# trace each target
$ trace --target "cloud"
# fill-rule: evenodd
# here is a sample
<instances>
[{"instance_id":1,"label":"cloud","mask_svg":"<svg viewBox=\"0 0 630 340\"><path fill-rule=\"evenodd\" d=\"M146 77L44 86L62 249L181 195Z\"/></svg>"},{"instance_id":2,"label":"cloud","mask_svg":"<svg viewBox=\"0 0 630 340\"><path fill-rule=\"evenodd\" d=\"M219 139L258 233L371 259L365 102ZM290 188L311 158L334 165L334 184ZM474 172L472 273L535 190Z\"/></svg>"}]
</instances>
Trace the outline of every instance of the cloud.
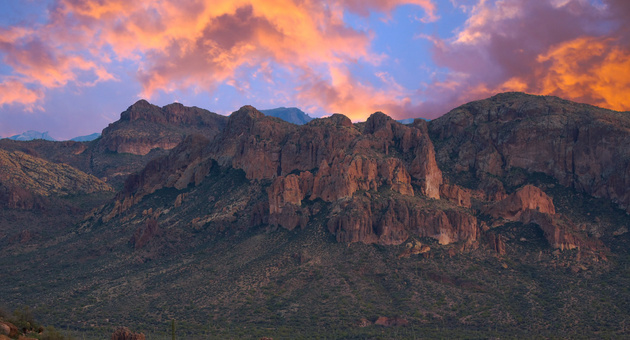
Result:
<instances>
[{"instance_id":1,"label":"cloud","mask_svg":"<svg viewBox=\"0 0 630 340\"><path fill-rule=\"evenodd\" d=\"M111 70L111 62L135 62L137 79L142 88L142 96L150 98L160 94L177 91L212 92L224 83L246 90L255 75L261 74L272 84L274 72L294 77L286 82L307 88L319 87L324 79L345 79L338 84L326 83L327 87L340 102L335 104L314 96L302 95L300 105L347 109L368 104L371 97L347 93L351 87L372 95L380 103L389 102L368 84L360 84L344 69L345 65L358 62L377 65L386 57L371 50L372 32L352 28L344 22L344 15L349 12L365 17L375 12L387 15L399 5L414 5L424 9L426 22L438 20L434 0L272 0L261 1L245 0L224 1L206 0L156 0L138 1L116 0L55 0L49 8L49 21L31 30L15 27L0 35L0 56L22 83L22 88L38 88L41 95L47 89L75 84L79 86L92 86L99 82L119 79ZM324 77L311 78L303 76L316 68ZM353 99L363 101L352 104Z\"/></svg>"},{"instance_id":2,"label":"cloud","mask_svg":"<svg viewBox=\"0 0 630 340\"><path fill-rule=\"evenodd\" d=\"M41 99L43 95L41 91L30 89L25 86L22 82L10 79L0 82L0 107L10 104L20 104L25 106L28 111L32 110L37 102Z\"/></svg>"},{"instance_id":3,"label":"cloud","mask_svg":"<svg viewBox=\"0 0 630 340\"><path fill-rule=\"evenodd\" d=\"M0 28L0 55L4 64L12 69L12 74L4 77L10 80L4 80L2 84L3 92L8 95L1 100L2 104L9 104L13 103L26 105L28 109L32 109L34 103L44 98L44 89L64 87L70 83L74 83L80 86L92 86L99 82L104 81L116 80L115 76L108 72L104 65L101 65L69 47L67 43L53 38L55 34L44 27L40 30L20 27L12 27L10 28Z\"/></svg>"},{"instance_id":4,"label":"cloud","mask_svg":"<svg viewBox=\"0 0 630 340\"><path fill-rule=\"evenodd\" d=\"M630 90L630 39L627 19L630 15L630 2L623 0L610 0L601 2L581 0L557 0L537 1L515 0L479 0L476 5L469 9L470 15L463 27L449 39L429 38L433 45L433 58L440 66L450 70L446 76L435 80L421 95L429 99L420 105L422 110L435 117L460 104L506 91L519 91L537 94L552 95L618 110L630 110L630 103L622 94Z\"/></svg>"},{"instance_id":5,"label":"cloud","mask_svg":"<svg viewBox=\"0 0 630 340\"><path fill-rule=\"evenodd\" d=\"M398 0L342 0L338 2L348 10L363 16L368 16L370 11L374 11L388 13L398 6L404 3L417 5L423 8L426 14L426 15L421 21L428 22L436 21L438 18L436 5L431 0L415 0L403 2Z\"/></svg>"},{"instance_id":6,"label":"cloud","mask_svg":"<svg viewBox=\"0 0 630 340\"><path fill-rule=\"evenodd\" d=\"M566 98L570 98L617 110L630 110L630 102L627 95L630 91L630 50L626 47L617 45L615 41L609 39L603 40L592 37L582 37L553 47L547 53L539 55L537 59L540 67L536 70L540 75L537 83L530 88L539 93L555 95Z\"/></svg>"},{"instance_id":7,"label":"cloud","mask_svg":"<svg viewBox=\"0 0 630 340\"><path fill-rule=\"evenodd\" d=\"M299 101L311 103L331 113L343 113L354 121L363 120L371 114L377 111L382 111L394 116L403 115L410 115L413 111L408 91L399 85L387 73L379 73L375 75L383 82L385 86L375 86L361 82L351 75L347 68L331 68L330 79L319 77L313 72L307 75L312 80L296 90Z\"/></svg>"}]
</instances>

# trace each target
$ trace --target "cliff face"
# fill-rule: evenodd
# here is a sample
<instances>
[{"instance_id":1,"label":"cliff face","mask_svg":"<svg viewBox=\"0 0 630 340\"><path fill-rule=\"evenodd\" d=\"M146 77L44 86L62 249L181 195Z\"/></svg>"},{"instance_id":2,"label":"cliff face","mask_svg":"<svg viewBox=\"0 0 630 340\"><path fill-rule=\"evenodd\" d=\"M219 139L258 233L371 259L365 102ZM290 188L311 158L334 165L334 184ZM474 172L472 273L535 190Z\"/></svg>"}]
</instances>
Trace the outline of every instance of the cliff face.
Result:
<instances>
[{"instance_id":1,"label":"cliff face","mask_svg":"<svg viewBox=\"0 0 630 340\"><path fill-rule=\"evenodd\" d=\"M460 233L470 233L475 240L477 234L468 230L476 228L476 220L471 215L462 222L454 215L440 217L435 228L431 219L437 212L415 217L416 224L410 225L398 221L411 219L393 211L383 216L381 206L372 213L373 207L359 203L392 195L389 205L407 205L401 200L405 197L417 197L421 200L439 199L442 176L434 157L433 147L425 123L407 127L380 113L375 113L364 124L354 125L344 115L334 115L328 118L314 120L303 126L297 126L263 114L250 106L245 106L230 116L225 128L213 141L187 140L171 152L169 156L152 162L140 173L129 178L123 192L118 197L114 209L104 220L109 220L139 201L143 196L163 187L185 188L189 183L198 183L208 174L213 160L219 165L243 170L247 178L254 181L269 181L267 210L269 223L292 229L306 226L314 212L304 206L318 200L337 206L356 197L357 209L367 209L368 219L375 222L358 234L350 231L357 222L346 217L340 219L336 226L328 228L342 241L389 244L398 244L406 240L409 234L430 235L446 243L462 239ZM393 193L384 195L380 194L382 190ZM341 236L347 233L355 236Z\"/></svg>"},{"instance_id":2,"label":"cliff face","mask_svg":"<svg viewBox=\"0 0 630 340\"><path fill-rule=\"evenodd\" d=\"M595 249L598 245L576 231L571 222L556 215L553 200L541 190L531 185L524 186L511 195L507 195L503 182L508 169L493 142L476 154L471 166L463 161L471 157L469 150L481 137L463 140L467 133L490 137L503 134L511 134L510 129L500 126L492 134L488 124L478 127L453 122L455 118L446 118L431 125L444 164L462 172L474 170L478 185L473 189L452 183L444 183L426 122L417 119L412 125L402 125L379 111L363 123L353 124L347 117L338 114L297 126L273 117L268 117L250 106L244 106L230 116L223 130L212 140L199 137L188 138L166 156L152 161L142 172L129 177L112 210L103 220L108 221L123 213L148 195L162 188L184 189L201 184L216 163L219 167L241 169L249 181L266 184L267 201L257 204L256 223L266 223L290 229L306 227L322 210L322 202L326 212L327 229L341 242L357 242L396 245L405 242L410 236L434 238L441 244L478 242L483 229L476 217L479 212L492 218L491 226L499 226L504 220L539 224L551 245L560 248L585 247ZM531 114L519 111L512 116L506 115L495 119L511 127L517 126ZM510 166L530 166L530 171L537 171L535 166L546 162L533 157L529 165L517 162ZM503 253L505 246L499 238L490 243ZM133 108L126 119L139 119ZM449 148L459 147L463 143L458 154ZM524 156L514 156L515 160L523 161Z\"/></svg>"},{"instance_id":3,"label":"cliff face","mask_svg":"<svg viewBox=\"0 0 630 340\"><path fill-rule=\"evenodd\" d=\"M550 97L544 97L515 93L504 93L488 99L466 104L431 122L430 129L432 137L438 141L438 159L440 163L452 168L457 172L484 172L497 176L503 176L513 168L523 168L530 172L541 172L556 178L561 184L597 197L610 199L626 210L630 210L630 168L630 114L607 110Z\"/></svg>"},{"instance_id":4,"label":"cliff face","mask_svg":"<svg viewBox=\"0 0 630 340\"><path fill-rule=\"evenodd\" d=\"M478 239L479 230L476 218L468 213L457 209L444 210L427 207L415 200L404 199L374 200L367 197L359 197L351 200L338 201L335 205L327 225L330 232L335 234L337 241L348 243L356 242L375 243L386 245L397 245L406 241L410 235L433 238L443 245L455 242L473 243Z\"/></svg>"},{"instance_id":5,"label":"cliff face","mask_svg":"<svg viewBox=\"0 0 630 340\"><path fill-rule=\"evenodd\" d=\"M212 139L225 125L227 118L223 116L195 107L188 107L175 103L162 107L153 105L144 100L140 100L123 112L120 119L103 130L102 136L98 143L101 149L109 152L128 153L139 155L146 155L152 150L158 148L168 150L173 148L183 140L186 135L200 134Z\"/></svg>"},{"instance_id":6,"label":"cliff face","mask_svg":"<svg viewBox=\"0 0 630 340\"><path fill-rule=\"evenodd\" d=\"M385 187L394 193L393 202L404 196L418 196L438 199L442 176L434 157L433 147L428 135L426 125L405 126L381 113L374 113L363 125L353 125L347 117L337 114L328 118L316 119L303 126L297 126L263 115L252 107L244 107L230 116L226 129L217 138L212 148L212 157L221 164L243 169L247 177L254 180L273 180L268 189L269 205L269 223L279 225L289 229L306 226L312 212L302 204L320 199L334 205L349 200L354 204L346 208L353 209L358 213L336 218L336 226L329 225L329 230L337 235L339 241L390 244L400 244L412 233L419 233L413 227L421 226L421 222L412 227L398 221L396 216L382 216L380 212L373 215L367 198L373 195L379 196L378 191ZM431 233L432 237L439 233Z\"/></svg>"},{"instance_id":7,"label":"cliff face","mask_svg":"<svg viewBox=\"0 0 630 340\"><path fill-rule=\"evenodd\" d=\"M509 221L518 221L526 224L530 223L534 223L540 226L544 233L547 240L552 247L563 249L573 249L578 248L595 250L601 247L601 243L593 239L590 239L577 232L576 227L573 223L562 216L556 214L555 207L551 198L537 187L530 185L526 185L518 190L513 194L500 201L490 204L483 212L489 215L496 219L501 219Z\"/></svg>"},{"instance_id":8,"label":"cliff face","mask_svg":"<svg viewBox=\"0 0 630 340\"><path fill-rule=\"evenodd\" d=\"M375 113L365 122L353 124L345 115L335 115L298 126L264 115L248 105L233 113L214 137L188 133L171 151L152 151L144 156L99 150L100 141L81 143L27 142L21 154L16 149L5 152L0 170L0 255L9 277L0 286L1 295L13 301L49 306L91 306L77 309L89 324L111 317L112 307L135 322L137 306L154 306L156 324L184 310L211 319L218 314L255 325L264 316L272 325L286 315L287 324L321 317L321 312L336 316L338 310L356 312L388 310L387 315L405 315L418 324L438 320L471 329L483 329L489 321L504 320L499 326L543 325L526 334L537 334L556 327L540 310L575 311L574 305L601 306L584 312L583 319L571 312L565 324L568 329L581 320L591 320L594 311L612 313L607 325L620 321L617 311L629 309L621 302L617 305L591 303L607 292L614 302L627 289L622 259L628 256L630 215L614 207L609 199L597 199L560 184L560 180L535 172L541 169L554 169L558 161L543 148L568 137L556 130L544 131L538 109L524 110L530 104L511 102L513 96L544 102L556 100L520 95L508 95L490 100L497 110L495 117L476 113L467 124L452 120L480 103L462 107L442 120L401 125L382 113ZM56 160L66 157L62 149L82 157L90 169L126 180L117 194L74 195L108 188L94 179L69 167L36 158L49 150ZM158 124L166 132L171 124L190 124L188 119L170 117L162 111L147 117L154 107L141 103L124 115L125 123ZM612 173L621 157L589 184L619 177ZM501 307L508 301L528 310L508 315ZM441 314L417 316L418 306L435 306ZM528 141L538 146L543 157L528 155ZM606 137L596 149L607 160ZM330 309L309 308L314 301L329 305ZM580 184L582 173L576 170L570 181ZM562 110L571 121L572 104ZM93 299L108 302L99 310ZM617 144L607 148L622 155ZM61 271L68 280L55 280ZM520 142L509 139L519 132ZM527 302L520 292L530 292Z\"/></svg>"}]
</instances>

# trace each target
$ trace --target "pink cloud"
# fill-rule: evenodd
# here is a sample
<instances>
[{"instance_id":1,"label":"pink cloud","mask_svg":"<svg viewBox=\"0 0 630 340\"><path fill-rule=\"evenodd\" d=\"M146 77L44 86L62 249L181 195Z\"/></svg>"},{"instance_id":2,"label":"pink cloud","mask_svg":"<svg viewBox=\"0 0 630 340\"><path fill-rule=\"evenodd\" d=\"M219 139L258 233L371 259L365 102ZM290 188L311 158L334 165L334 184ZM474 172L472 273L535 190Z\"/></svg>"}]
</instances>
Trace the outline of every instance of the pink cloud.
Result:
<instances>
[{"instance_id":1,"label":"pink cloud","mask_svg":"<svg viewBox=\"0 0 630 340\"><path fill-rule=\"evenodd\" d=\"M330 69L330 79L323 79L312 72L307 75L312 80L298 89L298 99L303 102L312 104L322 108L331 113L342 113L355 121L363 120L371 114L377 111L382 111L394 116L413 114L411 100L408 96L408 91L401 87L388 74L382 73L376 74L387 86L377 88L370 84L362 83L352 76L347 69L342 67Z\"/></svg>"},{"instance_id":2,"label":"pink cloud","mask_svg":"<svg viewBox=\"0 0 630 340\"><path fill-rule=\"evenodd\" d=\"M26 87L23 83L17 80L8 79L0 83L0 107L6 104L20 104L25 106L29 111L33 109L36 103L41 99L43 95L41 91L30 89Z\"/></svg>"},{"instance_id":3,"label":"pink cloud","mask_svg":"<svg viewBox=\"0 0 630 340\"><path fill-rule=\"evenodd\" d=\"M0 53L24 83L42 89L65 86L72 83L83 87L118 78L108 71L111 60L136 62L138 80L142 87L142 96L150 98L160 92L172 92L177 90L214 91L220 84L232 84L246 90L250 78L242 79L245 70L251 70L252 74L263 74L267 80L273 79L273 73L281 69L294 78L301 86L314 88L317 84L304 75L314 68L326 73L320 79L340 78L340 70L347 64L360 60L377 65L384 57L371 51L372 32L353 29L344 23L343 17L345 10L365 17L371 12L388 13L400 5L416 5L425 10L425 21L437 20L436 7L432 0L331 0L327 1L299 0L254 1L250 0L223 1L205 0L151 0L145 1L109 0L57 0L50 8L50 21L32 32L21 33L17 28L7 42L0 40ZM387 102L370 84L360 84L347 75L344 82L327 85L342 102L335 104L314 96L303 96L300 105L348 108L368 104L371 97L348 93L350 86L373 95L380 102ZM80 79L85 72L90 73L93 80L87 81ZM362 100L353 105L352 100Z\"/></svg>"}]
</instances>

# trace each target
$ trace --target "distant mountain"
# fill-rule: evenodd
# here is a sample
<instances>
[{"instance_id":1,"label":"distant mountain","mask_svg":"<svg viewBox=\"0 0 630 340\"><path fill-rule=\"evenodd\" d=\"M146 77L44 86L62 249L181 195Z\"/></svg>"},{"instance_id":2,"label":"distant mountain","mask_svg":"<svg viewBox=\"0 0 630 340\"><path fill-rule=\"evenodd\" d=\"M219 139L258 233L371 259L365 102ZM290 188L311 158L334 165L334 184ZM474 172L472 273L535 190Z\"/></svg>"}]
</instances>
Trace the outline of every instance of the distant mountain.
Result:
<instances>
[{"instance_id":1,"label":"distant mountain","mask_svg":"<svg viewBox=\"0 0 630 340\"><path fill-rule=\"evenodd\" d=\"M276 117L297 125L303 125L307 123L313 119L313 118L308 115L301 110L294 107L290 108L282 107L277 108L265 110L259 110L266 115Z\"/></svg>"},{"instance_id":2,"label":"distant mountain","mask_svg":"<svg viewBox=\"0 0 630 340\"><path fill-rule=\"evenodd\" d=\"M8 137L8 139L22 141L26 141L39 139L51 141L55 141L55 139L51 137L48 133L49 132L40 132L32 130L30 130L21 134Z\"/></svg>"},{"instance_id":3,"label":"distant mountain","mask_svg":"<svg viewBox=\"0 0 630 340\"><path fill-rule=\"evenodd\" d=\"M85 142L94 140L100 137L102 135L99 133L94 133L89 135L83 136L81 136L70 139L72 141L81 142Z\"/></svg>"},{"instance_id":4,"label":"distant mountain","mask_svg":"<svg viewBox=\"0 0 630 340\"><path fill-rule=\"evenodd\" d=\"M431 120L424 118L406 118L408 119L397 120L397 122L407 125L407 124L411 124L413 123L415 119L421 119L426 121L428 122Z\"/></svg>"}]
</instances>

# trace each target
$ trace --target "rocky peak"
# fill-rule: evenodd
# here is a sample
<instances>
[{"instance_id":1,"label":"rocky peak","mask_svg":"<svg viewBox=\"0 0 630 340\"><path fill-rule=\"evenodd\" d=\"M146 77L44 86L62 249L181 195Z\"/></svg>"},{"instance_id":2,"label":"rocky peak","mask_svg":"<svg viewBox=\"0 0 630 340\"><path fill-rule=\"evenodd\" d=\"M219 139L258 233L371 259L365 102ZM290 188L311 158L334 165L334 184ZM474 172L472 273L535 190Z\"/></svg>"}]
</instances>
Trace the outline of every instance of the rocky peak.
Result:
<instances>
[{"instance_id":1,"label":"rocky peak","mask_svg":"<svg viewBox=\"0 0 630 340\"><path fill-rule=\"evenodd\" d=\"M372 134L379 130L383 128L390 129L392 124L395 120L383 113L379 111L372 114L367 120L365 124L365 132Z\"/></svg>"},{"instance_id":2,"label":"rocky peak","mask_svg":"<svg viewBox=\"0 0 630 340\"><path fill-rule=\"evenodd\" d=\"M321 126L326 125L344 127L352 127L353 125L351 120L346 116L342 114L336 113L328 117L320 118L311 120L307 125L312 126Z\"/></svg>"},{"instance_id":3,"label":"rocky peak","mask_svg":"<svg viewBox=\"0 0 630 340\"><path fill-rule=\"evenodd\" d=\"M610 199L624 209L630 212L630 159L630 114L613 111L563 100L555 97L535 96L519 93L504 93L491 98L466 104L429 123L432 138L438 146L436 158L443 168L451 168L458 172L487 173L501 177L513 168L521 168L531 173L540 172L555 178L563 185L599 197Z\"/></svg>"},{"instance_id":4,"label":"rocky peak","mask_svg":"<svg viewBox=\"0 0 630 340\"><path fill-rule=\"evenodd\" d=\"M153 121L156 117L161 115L160 109L158 106L151 104L147 101L142 99L132 105L125 111L121 113L120 121L131 121L143 119Z\"/></svg>"},{"instance_id":5,"label":"rocky peak","mask_svg":"<svg viewBox=\"0 0 630 340\"><path fill-rule=\"evenodd\" d=\"M242 107L238 110L234 112L229 116L226 128L226 134L237 134L242 132L247 131L253 127L255 120L265 117L265 115L252 106L248 105Z\"/></svg>"},{"instance_id":6,"label":"rocky peak","mask_svg":"<svg viewBox=\"0 0 630 340\"><path fill-rule=\"evenodd\" d=\"M243 106L238 110L234 112L230 115L230 119L238 120L239 119L243 119L243 117L247 117L249 119L256 119L260 118L265 117L265 115L254 107L250 105L247 105Z\"/></svg>"},{"instance_id":7,"label":"rocky peak","mask_svg":"<svg viewBox=\"0 0 630 340\"><path fill-rule=\"evenodd\" d=\"M172 149L187 136L193 134L200 134L212 138L220 132L225 126L228 118L196 107L187 107L178 103L169 104L161 108L144 100L140 100L123 112L119 121L111 124L103 130L102 137L98 142L97 148L104 151L145 155L154 149L159 148L166 150Z\"/></svg>"}]
</instances>

